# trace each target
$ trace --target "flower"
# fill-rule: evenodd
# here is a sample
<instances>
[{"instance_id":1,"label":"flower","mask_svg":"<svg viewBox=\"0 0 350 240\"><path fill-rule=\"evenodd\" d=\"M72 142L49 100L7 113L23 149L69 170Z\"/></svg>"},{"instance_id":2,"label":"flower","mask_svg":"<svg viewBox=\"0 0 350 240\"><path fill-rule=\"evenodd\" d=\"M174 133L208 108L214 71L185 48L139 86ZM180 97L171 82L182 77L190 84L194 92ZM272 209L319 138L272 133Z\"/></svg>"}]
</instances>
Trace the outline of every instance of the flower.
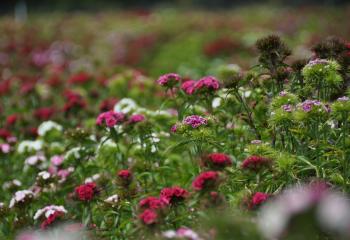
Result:
<instances>
[{"instance_id":1,"label":"flower","mask_svg":"<svg viewBox=\"0 0 350 240\"><path fill-rule=\"evenodd\" d=\"M215 185L217 181L219 176L218 172L214 171L207 171L202 173L196 177L192 183L192 187L197 191L200 191L205 189L210 188L214 185Z\"/></svg>"},{"instance_id":2,"label":"flower","mask_svg":"<svg viewBox=\"0 0 350 240\"><path fill-rule=\"evenodd\" d=\"M32 191L28 190L22 190L15 192L15 193L14 197L10 200L9 208L11 208L19 204L24 204L28 202L34 197L34 193Z\"/></svg>"},{"instance_id":3,"label":"flower","mask_svg":"<svg viewBox=\"0 0 350 240\"><path fill-rule=\"evenodd\" d=\"M37 119L42 121L46 121L51 118L54 113L56 112L55 108L51 107L41 107L43 108L36 109L33 114L36 119L37 117Z\"/></svg>"},{"instance_id":4,"label":"flower","mask_svg":"<svg viewBox=\"0 0 350 240\"><path fill-rule=\"evenodd\" d=\"M145 224L147 225L151 225L157 222L158 215L157 214L155 211L148 209L144 210L139 216L140 220Z\"/></svg>"},{"instance_id":5,"label":"flower","mask_svg":"<svg viewBox=\"0 0 350 240\"><path fill-rule=\"evenodd\" d=\"M131 171L130 171L126 169L124 170L120 170L117 175L119 175L117 176L124 180L130 180L132 178L132 174Z\"/></svg>"},{"instance_id":6,"label":"flower","mask_svg":"<svg viewBox=\"0 0 350 240\"><path fill-rule=\"evenodd\" d=\"M174 204L180 201L183 201L188 195L188 191L180 187L176 186L175 187L163 188L161 191L160 196L160 200L167 204Z\"/></svg>"},{"instance_id":7,"label":"flower","mask_svg":"<svg viewBox=\"0 0 350 240\"><path fill-rule=\"evenodd\" d=\"M287 112L292 112L293 106L289 104L286 104L282 106L282 109Z\"/></svg>"},{"instance_id":8,"label":"flower","mask_svg":"<svg viewBox=\"0 0 350 240\"><path fill-rule=\"evenodd\" d=\"M172 87L178 82L181 80L181 76L175 73L170 73L160 76L157 82L159 85L168 87Z\"/></svg>"},{"instance_id":9,"label":"flower","mask_svg":"<svg viewBox=\"0 0 350 240\"><path fill-rule=\"evenodd\" d=\"M337 101L349 101L349 97L345 96L338 98Z\"/></svg>"},{"instance_id":10,"label":"flower","mask_svg":"<svg viewBox=\"0 0 350 240\"><path fill-rule=\"evenodd\" d=\"M38 128L38 135L41 136L45 136L46 134L47 133L53 130L56 130L60 132L63 130L63 127L57 123L53 121L46 121L42 123L41 123Z\"/></svg>"},{"instance_id":11,"label":"flower","mask_svg":"<svg viewBox=\"0 0 350 240\"><path fill-rule=\"evenodd\" d=\"M232 164L232 162L231 158L227 155L223 153L212 153L208 155L207 155L205 159L206 159L206 163L208 164L208 163L215 166L216 167L224 167L228 166Z\"/></svg>"},{"instance_id":12,"label":"flower","mask_svg":"<svg viewBox=\"0 0 350 240\"><path fill-rule=\"evenodd\" d=\"M67 213L67 210L62 206L52 205L50 205L38 210L37 211L34 216L34 220L36 220L40 218L44 213L46 219L47 218L52 214L52 213L57 212Z\"/></svg>"},{"instance_id":13,"label":"flower","mask_svg":"<svg viewBox=\"0 0 350 240\"><path fill-rule=\"evenodd\" d=\"M177 124L175 124L171 127L170 131L173 133L176 133L177 129Z\"/></svg>"},{"instance_id":14,"label":"flower","mask_svg":"<svg viewBox=\"0 0 350 240\"><path fill-rule=\"evenodd\" d=\"M41 225L40 224L41 229L45 229L50 225L54 223L56 220L57 222L57 218L64 216L64 213L59 211L56 211L54 212L48 216L48 218L43 221Z\"/></svg>"},{"instance_id":15,"label":"flower","mask_svg":"<svg viewBox=\"0 0 350 240\"><path fill-rule=\"evenodd\" d=\"M92 200L94 196L97 191L96 189L96 185L94 182L90 182L79 186L75 188L75 193L79 200L84 201L88 201Z\"/></svg>"},{"instance_id":16,"label":"flower","mask_svg":"<svg viewBox=\"0 0 350 240\"><path fill-rule=\"evenodd\" d=\"M59 166L63 163L64 159L64 157L60 155L55 155L51 157L50 162L55 166Z\"/></svg>"},{"instance_id":17,"label":"flower","mask_svg":"<svg viewBox=\"0 0 350 240\"><path fill-rule=\"evenodd\" d=\"M34 166L38 164L39 162L43 162L47 160L46 159L45 157L42 153L38 153L38 154L28 157L25 161L25 164L32 166Z\"/></svg>"},{"instance_id":18,"label":"flower","mask_svg":"<svg viewBox=\"0 0 350 240\"><path fill-rule=\"evenodd\" d=\"M108 127L113 127L118 124L122 123L124 120L124 114L120 112L109 111L107 112L101 113L98 117L96 121L96 124L100 126L103 126L104 124Z\"/></svg>"},{"instance_id":19,"label":"flower","mask_svg":"<svg viewBox=\"0 0 350 240\"><path fill-rule=\"evenodd\" d=\"M207 76L202 78L194 84L194 88L195 92L202 91L207 91L209 92L218 90L220 87L219 81L216 78L212 76Z\"/></svg>"},{"instance_id":20,"label":"flower","mask_svg":"<svg viewBox=\"0 0 350 240\"><path fill-rule=\"evenodd\" d=\"M144 198L140 200L139 205L142 208L146 208L155 210L164 207L165 203L160 199L156 197L150 196L145 198Z\"/></svg>"},{"instance_id":21,"label":"flower","mask_svg":"<svg viewBox=\"0 0 350 240\"><path fill-rule=\"evenodd\" d=\"M11 114L13 115L9 115L6 119L6 124L9 125L13 125L17 122L18 118L18 115L16 114Z\"/></svg>"},{"instance_id":22,"label":"flower","mask_svg":"<svg viewBox=\"0 0 350 240\"><path fill-rule=\"evenodd\" d=\"M201 240L201 239L197 233L190 229L185 227L182 227L176 231L172 230L169 230L165 232L162 233L163 237L170 239L177 238L175 239L182 238L183 238L191 240Z\"/></svg>"},{"instance_id":23,"label":"flower","mask_svg":"<svg viewBox=\"0 0 350 240\"><path fill-rule=\"evenodd\" d=\"M29 141L31 140L25 140L20 143L19 144L17 150L20 153L24 153L26 151L38 151L42 149L43 147L43 141L41 140Z\"/></svg>"},{"instance_id":24,"label":"flower","mask_svg":"<svg viewBox=\"0 0 350 240\"><path fill-rule=\"evenodd\" d=\"M252 197L250 202L249 205L250 208L254 208L260 205L266 201L269 197L271 195L264 193L260 192L256 192Z\"/></svg>"},{"instance_id":25,"label":"flower","mask_svg":"<svg viewBox=\"0 0 350 240\"><path fill-rule=\"evenodd\" d=\"M194 87L196 83L197 82L193 80L190 80L183 82L181 86L181 88L186 94L191 95L194 93L195 89Z\"/></svg>"},{"instance_id":26,"label":"flower","mask_svg":"<svg viewBox=\"0 0 350 240\"><path fill-rule=\"evenodd\" d=\"M132 115L129 119L129 123L133 123L132 124L144 121L145 120L145 116L141 114L136 114Z\"/></svg>"},{"instance_id":27,"label":"flower","mask_svg":"<svg viewBox=\"0 0 350 240\"><path fill-rule=\"evenodd\" d=\"M115 105L118 101L117 99L113 98L109 98L104 100L103 100L100 105L99 108L101 112L109 111L113 109Z\"/></svg>"},{"instance_id":28,"label":"flower","mask_svg":"<svg viewBox=\"0 0 350 240\"><path fill-rule=\"evenodd\" d=\"M260 156L252 155L244 160L242 164L242 168L245 169L257 170L264 166L266 166L270 164L270 159Z\"/></svg>"},{"instance_id":29,"label":"flower","mask_svg":"<svg viewBox=\"0 0 350 240\"><path fill-rule=\"evenodd\" d=\"M10 145L6 143L2 143L1 145L0 143L0 150L1 152L7 154L5 153L9 153L11 149Z\"/></svg>"},{"instance_id":30,"label":"flower","mask_svg":"<svg viewBox=\"0 0 350 240\"><path fill-rule=\"evenodd\" d=\"M183 124L192 126L192 128L196 128L202 125L207 125L207 119L197 115L190 115L192 116L188 116L183 120Z\"/></svg>"},{"instance_id":31,"label":"flower","mask_svg":"<svg viewBox=\"0 0 350 240\"><path fill-rule=\"evenodd\" d=\"M84 72L79 72L81 73L77 73L71 76L68 80L69 83L72 84L84 84L88 82L90 79L91 81L91 76L88 74Z\"/></svg>"},{"instance_id":32,"label":"flower","mask_svg":"<svg viewBox=\"0 0 350 240\"><path fill-rule=\"evenodd\" d=\"M116 194L113 195L104 200L104 202L113 206L117 204L119 200L119 196Z\"/></svg>"}]
</instances>

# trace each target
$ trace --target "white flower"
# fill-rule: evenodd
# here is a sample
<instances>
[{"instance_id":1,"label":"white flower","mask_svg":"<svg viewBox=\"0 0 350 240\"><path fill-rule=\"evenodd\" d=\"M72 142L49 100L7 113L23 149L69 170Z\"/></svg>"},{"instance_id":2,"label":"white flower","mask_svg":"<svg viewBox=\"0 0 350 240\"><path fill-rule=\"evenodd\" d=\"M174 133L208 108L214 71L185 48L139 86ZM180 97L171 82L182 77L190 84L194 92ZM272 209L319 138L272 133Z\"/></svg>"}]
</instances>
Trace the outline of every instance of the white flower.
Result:
<instances>
[{"instance_id":1,"label":"white flower","mask_svg":"<svg viewBox=\"0 0 350 240\"><path fill-rule=\"evenodd\" d=\"M81 154L80 156L80 151L83 149L80 147L76 147L74 148L73 148L66 152L65 156L64 158L66 159L71 157L72 156L76 159L80 158Z\"/></svg>"},{"instance_id":2,"label":"white flower","mask_svg":"<svg viewBox=\"0 0 350 240\"><path fill-rule=\"evenodd\" d=\"M114 204L118 203L119 199L119 197L116 193L115 195L113 195L104 200L104 202L108 203L109 204Z\"/></svg>"},{"instance_id":3,"label":"white flower","mask_svg":"<svg viewBox=\"0 0 350 240\"><path fill-rule=\"evenodd\" d=\"M89 183L94 182L100 178L100 174L97 174L93 175L93 176L86 179L85 178L85 183Z\"/></svg>"},{"instance_id":4,"label":"white flower","mask_svg":"<svg viewBox=\"0 0 350 240\"><path fill-rule=\"evenodd\" d=\"M23 201L27 198L32 198L34 197L34 193L32 191L28 190L20 190L22 191L17 191L14 196L11 200L9 206L10 208L14 207L15 204L19 202Z\"/></svg>"},{"instance_id":5,"label":"white flower","mask_svg":"<svg viewBox=\"0 0 350 240\"><path fill-rule=\"evenodd\" d=\"M136 103L133 99L127 98L122 98L114 107L114 111L118 112L122 112L122 113L126 114L137 109L138 108Z\"/></svg>"},{"instance_id":6,"label":"white flower","mask_svg":"<svg viewBox=\"0 0 350 240\"><path fill-rule=\"evenodd\" d=\"M212 107L215 108L219 107L221 104L221 100L223 99L219 98L214 98L212 102Z\"/></svg>"},{"instance_id":7,"label":"white flower","mask_svg":"<svg viewBox=\"0 0 350 240\"><path fill-rule=\"evenodd\" d=\"M38 128L38 134L39 136L43 136L48 132L54 129L55 129L61 132L63 129L63 127L55 122L51 121L46 121L42 123L41 123Z\"/></svg>"},{"instance_id":8,"label":"white flower","mask_svg":"<svg viewBox=\"0 0 350 240\"><path fill-rule=\"evenodd\" d=\"M42 171L38 173L38 177L43 178L41 179L46 180L50 178L51 176L52 175L48 172L46 171Z\"/></svg>"},{"instance_id":9,"label":"white flower","mask_svg":"<svg viewBox=\"0 0 350 240\"><path fill-rule=\"evenodd\" d=\"M24 140L19 144L17 149L19 153L24 153L26 151L38 151L42 149L43 147L43 141L39 140L32 141L28 140Z\"/></svg>"},{"instance_id":10,"label":"white flower","mask_svg":"<svg viewBox=\"0 0 350 240\"><path fill-rule=\"evenodd\" d=\"M38 210L37 211L34 216L34 220L36 220L42 216L42 214L45 214L46 219L47 218L52 214L55 212L58 212L67 213L67 210L62 206L50 205Z\"/></svg>"}]
</instances>

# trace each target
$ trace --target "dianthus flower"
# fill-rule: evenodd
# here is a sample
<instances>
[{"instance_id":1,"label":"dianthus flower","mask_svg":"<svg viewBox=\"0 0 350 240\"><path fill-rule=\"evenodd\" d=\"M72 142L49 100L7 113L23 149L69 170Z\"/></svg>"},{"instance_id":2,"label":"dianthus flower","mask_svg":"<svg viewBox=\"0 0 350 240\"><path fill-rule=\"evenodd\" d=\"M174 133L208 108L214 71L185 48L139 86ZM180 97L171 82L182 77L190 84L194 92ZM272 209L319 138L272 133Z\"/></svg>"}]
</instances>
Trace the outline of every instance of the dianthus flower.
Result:
<instances>
[{"instance_id":1,"label":"dianthus flower","mask_svg":"<svg viewBox=\"0 0 350 240\"><path fill-rule=\"evenodd\" d=\"M156 212L152 210L148 209L147 209L139 215L140 220L144 223L144 224L149 225L156 223L157 221L158 216Z\"/></svg>"},{"instance_id":2,"label":"dianthus flower","mask_svg":"<svg viewBox=\"0 0 350 240\"><path fill-rule=\"evenodd\" d=\"M56 211L51 214L44 220L40 226L43 230L45 229L56 221L57 221L57 219L64 216L64 213L59 211Z\"/></svg>"},{"instance_id":3,"label":"dianthus flower","mask_svg":"<svg viewBox=\"0 0 350 240\"><path fill-rule=\"evenodd\" d=\"M129 123L136 123L141 122L145 120L145 116L141 114L136 114L132 115L129 119Z\"/></svg>"},{"instance_id":4,"label":"dianthus flower","mask_svg":"<svg viewBox=\"0 0 350 240\"><path fill-rule=\"evenodd\" d=\"M197 191L200 191L213 186L217 181L219 177L219 176L218 172L214 171L207 171L202 173L196 177L192 183L192 187Z\"/></svg>"},{"instance_id":5,"label":"dianthus flower","mask_svg":"<svg viewBox=\"0 0 350 240\"><path fill-rule=\"evenodd\" d=\"M196 128L202 125L206 125L208 121L207 120L207 119L197 115L190 115L192 116L188 116L183 120L183 124L188 125L189 125L193 128Z\"/></svg>"},{"instance_id":6,"label":"dianthus flower","mask_svg":"<svg viewBox=\"0 0 350 240\"><path fill-rule=\"evenodd\" d=\"M249 205L250 208L254 208L257 207L263 203L267 200L268 200L268 199L270 195L265 193L260 192L256 192L252 197L250 202Z\"/></svg>"},{"instance_id":7,"label":"dianthus flower","mask_svg":"<svg viewBox=\"0 0 350 240\"><path fill-rule=\"evenodd\" d=\"M176 83L180 81L181 79L180 75L179 75L175 73L170 73L168 74L167 74L160 76L157 82L159 85L169 87L173 87Z\"/></svg>"},{"instance_id":8,"label":"dianthus flower","mask_svg":"<svg viewBox=\"0 0 350 240\"><path fill-rule=\"evenodd\" d=\"M167 204L174 204L180 201L183 201L188 195L188 191L180 187L176 186L175 187L163 188L161 191L160 196L160 200Z\"/></svg>"},{"instance_id":9,"label":"dianthus flower","mask_svg":"<svg viewBox=\"0 0 350 240\"><path fill-rule=\"evenodd\" d=\"M228 166L232 164L232 162L231 158L227 155L223 153L212 153L206 156L207 163L208 165L208 163L217 167L224 167Z\"/></svg>"},{"instance_id":10,"label":"dianthus flower","mask_svg":"<svg viewBox=\"0 0 350 240\"><path fill-rule=\"evenodd\" d=\"M96 189L96 185L94 182L90 182L79 186L75 188L75 193L79 200L84 201L88 201L92 200L97 191Z\"/></svg>"},{"instance_id":11,"label":"dianthus flower","mask_svg":"<svg viewBox=\"0 0 350 240\"><path fill-rule=\"evenodd\" d=\"M100 126L106 125L108 127L112 127L123 122L124 120L124 114L119 112L109 111L107 112L101 113L98 117L96 121L96 124Z\"/></svg>"},{"instance_id":12,"label":"dianthus flower","mask_svg":"<svg viewBox=\"0 0 350 240\"><path fill-rule=\"evenodd\" d=\"M142 208L154 209L153 210L159 209L165 206L165 203L158 198L156 197L150 196L145 198L144 198L140 200L139 205Z\"/></svg>"},{"instance_id":13,"label":"dianthus flower","mask_svg":"<svg viewBox=\"0 0 350 240\"><path fill-rule=\"evenodd\" d=\"M242 168L245 169L257 170L264 166L266 166L270 164L270 159L260 156L253 155L245 159L242 164Z\"/></svg>"},{"instance_id":14,"label":"dianthus flower","mask_svg":"<svg viewBox=\"0 0 350 240\"><path fill-rule=\"evenodd\" d=\"M196 83L197 82L193 80L190 80L183 82L181 86L181 88L186 94L191 95L194 93L195 89L194 87Z\"/></svg>"},{"instance_id":15,"label":"dianthus flower","mask_svg":"<svg viewBox=\"0 0 350 240\"><path fill-rule=\"evenodd\" d=\"M131 171L130 171L126 169L124 170L120 170L118 173L118 177L119 177L125 180L130 180L132 176L132 175Z\"/></svg>"},{"instance_id":16,"label":"dianthus flower","mask_svg":"<svg viewBox=\"0 0 350 240\"><path fill-rule=\"evenodd\" d=\"M195 83L194 88L195 92L202 91L215 91L219 89L220 88L220 84L218 80L214 77L210 76L207 76L202 78Z\"/></svg>"},{"instance_id":17,"label":"dianthus flower","mask_svg":"<svg viewBox=\"0 0 350 240\"><path fill-rule=\"evenodd\" d=\"M35 110L33 115L35 115L33 116L39 120L44 121L45 121L50 119L55 112L56 110L52 107L43 107Z\"/></svg>"}]
</instances>

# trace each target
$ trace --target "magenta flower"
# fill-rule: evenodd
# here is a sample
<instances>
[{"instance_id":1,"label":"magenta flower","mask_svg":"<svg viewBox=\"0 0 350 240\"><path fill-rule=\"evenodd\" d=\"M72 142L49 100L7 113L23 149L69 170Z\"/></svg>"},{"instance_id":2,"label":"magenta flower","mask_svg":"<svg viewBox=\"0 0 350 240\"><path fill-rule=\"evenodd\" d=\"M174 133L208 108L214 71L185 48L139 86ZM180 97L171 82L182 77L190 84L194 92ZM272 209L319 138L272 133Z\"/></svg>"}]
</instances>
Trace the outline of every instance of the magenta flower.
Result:
<instances>
[{"instance_id":1,"label":"magenta flower","mask_svg":"<svg viewBox=\"0 0 350 240\"><path fill-rule=\"evenodd\" d=\"M141 114L136 114L132 115L129 119L129 123L136 123L141 122L145 120L145 116Z\"/></svg>"},{"instance_id":2,"label":"magenta flower","mask_svg":"<svg viewBox=\"0 0 350 240\"><path fill-rule=\"evenodd\" d=\"M181 86L181 88L186 94L191 95L194 93L195 89L194 87L196 83L197 82L193 80L190 80L183 82Z\"/></svg>"},{"instance_id":3,"label":"magenta flower","mask_svg":"<svg viewBox=\"0 0 350 240\"><path fill-rule=\"evenodd\" d=\"M192 116L188 116L183 120L183 124L192 126L192 128L196 128L202 125L207 125L208 120L200 116L196 115L190 115Z\"/></svg>"},{"instance_id":4,"label":"magenta flower","mask_svg":"<svg viewBox=\"0 0 350 240\"><path fill-rule=\"evenodd\" d=\"M219 89L220 87L219 81L214 77L210 76L207 76L200 79L200 80L195 83L194 87L195 91L207 90L208 91L215 91Z\"/></svg>"},{"instance_id":5,"label":"magenta flower","mask_svg":"<svg viewBox=\"0 0 350 240\"><path fill-rule=\"evenodd\" d=\"M175 73L170 73L160 76L157 82L159 85L168 87L172 87L178 82L181 80L181 76Z\"/></svg>"},{"instance_id":6,"label":"magenta flower","mask_svg":"<svg viewBox=\"0 0 350 240\"><path fill-rule=\"evenodd\" d=\"M107 112L101 113L98 117L96 121L96 124L100 126L105 125L108 127L112 127L123 122L124 120L124 114L120 112L109 111Z\"/></svg>"}]
</instances>

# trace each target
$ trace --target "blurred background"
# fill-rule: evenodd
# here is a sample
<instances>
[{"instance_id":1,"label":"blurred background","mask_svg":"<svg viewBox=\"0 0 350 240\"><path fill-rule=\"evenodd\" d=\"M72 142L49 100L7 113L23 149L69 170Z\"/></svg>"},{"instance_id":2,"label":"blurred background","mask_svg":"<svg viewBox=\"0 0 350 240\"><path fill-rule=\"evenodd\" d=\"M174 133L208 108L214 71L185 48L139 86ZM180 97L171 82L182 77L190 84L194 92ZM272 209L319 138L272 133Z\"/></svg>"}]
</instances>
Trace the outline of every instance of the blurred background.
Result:
<instances>
[{"instance_id":1,"label":"blurred background","mask_svg":"<svg viewBox=\"0 0 350 240\"><path fill-rule=\"evenodd\" d=\"M257 63L254 44L258 38L271 34L279 34L294 51L289 61L311 57L310 48L317 42L329 36L337 36L347 41L350 37L350 29L348 22L350 15L350 8L347 0L296 0L292 1L282 0L179 0L168 1L152 0L130 0L126 1L98 0L82 0L78 1L64 0L41 1L37 0L2 0L0 4L0 47L2 51L0 55L0 65L7 66L7 72L31 70L30 74L42 74L42 70L51 71L47 66L56 61L58 66L64 65L64 70L71 74L78 71L101 72L122 67L130 67L152 77L168 72L176 72L194 78L212 73L220 64L235 63L246 69Z\"/></svg>"}]
</instances>

